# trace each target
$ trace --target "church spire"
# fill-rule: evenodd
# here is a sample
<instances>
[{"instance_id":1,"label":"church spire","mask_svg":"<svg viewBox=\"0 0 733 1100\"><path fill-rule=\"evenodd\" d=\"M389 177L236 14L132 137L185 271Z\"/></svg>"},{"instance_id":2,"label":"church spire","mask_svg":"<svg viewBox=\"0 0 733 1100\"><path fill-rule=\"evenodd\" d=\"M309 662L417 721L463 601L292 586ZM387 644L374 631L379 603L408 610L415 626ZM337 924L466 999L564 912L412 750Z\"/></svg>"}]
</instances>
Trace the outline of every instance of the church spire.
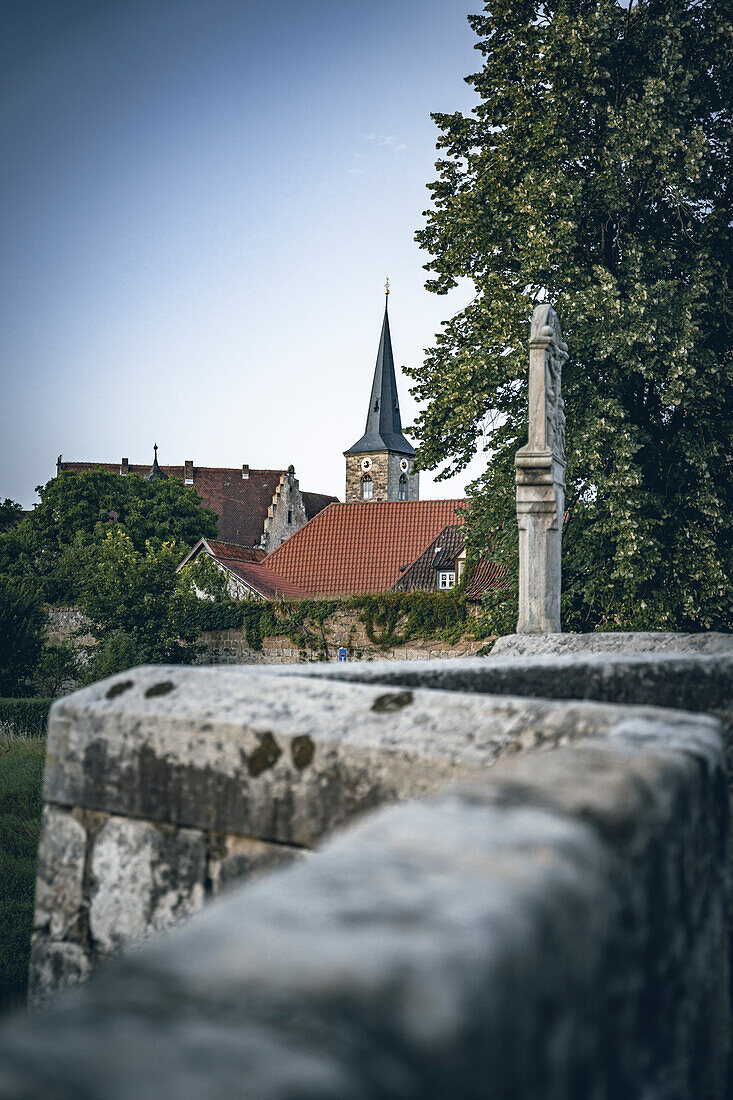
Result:
<instances>
[{"instance_id":1,"label":"church spire","mask_svg":"<svg viewBox=\"0 0 733 1100\"><path fill-rule=\"evenodd\" d=\"M351 448L344 452L346 455L385 451L414 456L415 451L402 432L388 314L389 279L387 279L385 290L385 309L364 435Z\"/></svg>"},{"instance_id":2,"label":"church spire","mask_svg":"<svg viewBox=\"0 0 733 1100\"><path fill-rule=\"evenodd\" d=\"M158 464L157 451L158 453L158 446L156 442L154 445L154 461L152 466L148 473L144 475L144 479L148 481L161 480L167 480L167 476Z\"/></svg>"}]
</instances>

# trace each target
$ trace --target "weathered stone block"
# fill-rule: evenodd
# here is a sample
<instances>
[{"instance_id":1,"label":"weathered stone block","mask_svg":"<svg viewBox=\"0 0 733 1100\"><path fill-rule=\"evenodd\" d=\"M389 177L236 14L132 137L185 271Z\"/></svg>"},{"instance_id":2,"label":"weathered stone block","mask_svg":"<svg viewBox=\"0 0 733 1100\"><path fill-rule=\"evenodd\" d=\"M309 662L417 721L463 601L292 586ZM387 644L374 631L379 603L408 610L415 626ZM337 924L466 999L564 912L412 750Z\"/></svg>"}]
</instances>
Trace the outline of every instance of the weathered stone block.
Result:
<instances>
[{"instance_id":1,"label":"weathered stone block","mask_svg":"<svg viewBox=\"0 0 733 1100\"><path fill-rule=\"evenodd\" d=\"M653 701L656 706L696 711L717 710L729 707L733 698L733 648L720 644L719 650L710 653L669 651L653 653L592 653L539 655L528 658L508 657L467 659L455 662L436 660L415 665L378 662L364 665L316 666L298 672L303 677L327 678L335 682L371 683L407 687L430 687L446 691L482 693L551 699L600 700L610 703L643 705Z\"/></svg>"},{"instance_id":2,"label":"weathered stone block","mask_svg":"<svg viewBox=\"0 0 733 1100\"><path fill-rule=\"evenodd\" d=\"M203 905L206 870L206 843L202 833L189 829L166 831L148 822L112 817L94 840L91 858L91 883L89 917L90 934L95 950L102 955L112 953L152 932L167 928Z\"/></svg>"},{"instance_id":3,"label":"weathered stone block","mask_svg":"<svg viewBox=\"0 0 733 1100\"><path fill-rule=\"evenodd\" d=\"M620 654L663 652L716 653L733 652L733 635L713 632L690 634L667 632L609 632L583 634L563 633L551 633L539 635L513 634L498 638L491 649L491 657L532 656L548 654L577 655L587 655L593 653Z\"/></svg>"},{"instance_id":4,"label":"weathered stone block","mask_svg":"<svg viewBox=\"0 0 733 1100\"><path fill-rule=\"evenodd\" d=\"M78 923L82 914L84 870L87 838L85 829L67 810L48 805L44 808L38 857L34 925L37 930L42 930L52 939L65 939Z\"/></svg>"},{"instance_id":5,"label":"weathered stone block","mask_svg":"<svg viewBox=\"0 0 733 1100\"><path fill-rule=\"evenodd\" d=\"M620 720L624 712L595 703L561 704L547 701L430 690L396 691L384 686L391 674L382 670L382 684L341 682L334 665L311 666L327 675L298 676L283 669L172 667L141 668L98 683L54 704L49 722L49 745L44 788L47 801L102 810L127 817L306 846L353 816L382 803L435 792L449 779L480 773L508 750L601 733ZM398 677L410 675L415 666L386 664ZM447 669L448 662L419 663L431 673L435 664Z\"/></svg>"},{"instance_id":6,"label":"weathered stone block","mask_svg":"<svg viewBox=\"0 0 733 1100\"><path fill-rule=\"evenodd\" d=\"M52 940L42 933L35 933L32 942L29 975L29 996L34 1004L43 1004L50 994L83 981L89 975L91 968L91 961L88 954L80 944L73 942Z\"/></svg>"},{"instance_id":7,"label":"weathered stone block","mask_svg":"<svg viewBox=\"0 0 733 1100\"><path fill-rule=\"evenodd\" d=\"M212 839L210 843L208 866L208 876L212 893L216 894L244 878L248 879L256 874L304 857L308 853L303 849L296 848L283 844L273 844L253 838L233 836L219 836Z\"/></svg>"}]
</instances>

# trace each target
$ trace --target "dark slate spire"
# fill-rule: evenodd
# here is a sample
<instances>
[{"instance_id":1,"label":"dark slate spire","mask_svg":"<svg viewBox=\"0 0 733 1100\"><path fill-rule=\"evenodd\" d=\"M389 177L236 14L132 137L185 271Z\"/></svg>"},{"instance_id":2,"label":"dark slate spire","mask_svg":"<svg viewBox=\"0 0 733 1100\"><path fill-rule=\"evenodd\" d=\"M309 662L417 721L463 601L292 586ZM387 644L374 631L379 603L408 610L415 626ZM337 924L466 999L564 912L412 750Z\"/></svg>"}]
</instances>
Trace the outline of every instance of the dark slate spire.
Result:
<instances>
[{"instance_id":1,"label":"dark slate spire","mask_svg":"<svg viewBox=\"0 0 733 1100\"><path fill-rule=\"evenodd\" d=\"M366 424L365 434L352 447L345 451L344 455L384 451L389 451L411 456L416 453L402 432L390 332L386 297L384 316Z\"/></svg>"},{"instance_id":2,"label":"dark slate spire","mask_svg":"<svg viewBox=\"0 0 733 1100\"><path fill-rule=\"evenodd\" d=\"M167 480L167 476L159 466L157 456L158 446L156 442L154 445L154 461L152 467L144 477L147 481L162 480Z\"/></svg>"}]
</instances>

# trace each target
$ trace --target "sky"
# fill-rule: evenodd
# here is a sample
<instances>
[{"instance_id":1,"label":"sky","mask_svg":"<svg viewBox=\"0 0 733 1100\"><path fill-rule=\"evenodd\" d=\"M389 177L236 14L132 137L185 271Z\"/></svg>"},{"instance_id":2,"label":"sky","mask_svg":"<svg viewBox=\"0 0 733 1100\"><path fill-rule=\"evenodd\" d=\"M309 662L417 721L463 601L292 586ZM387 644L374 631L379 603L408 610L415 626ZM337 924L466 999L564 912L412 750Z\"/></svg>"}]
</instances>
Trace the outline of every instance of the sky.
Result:
<instances>
[{"instance_id":1,"label":"sky","mask_svg":"<svg viewBox=\"0 0 733 1100\"><path fill-rule=\"evenodd\" d=\"M481 66L466 15L481 8L480 0L125 0L116 6L83 0L6 0L0 37L0 186L2 419L0 423L0 495L32 506L35 486L53 476L58 453L68 460L148 462L157 441L161 463L261 468L295 467L302 489L344 496L344 452L363 432L389 274L391 330L396 366L420 364L442 322L469 301L470 286L439 297L424 290L426 256L412 239L430 199L425 185L435 178L437 128L429 112L470 111L475 95L463 79ZM456 497L486 466L480 455L466 472L441 483L421 474L422 498ZM398 379L403 425L409 425L418 411L403 374Z\"/></svg>"}]
</instances>

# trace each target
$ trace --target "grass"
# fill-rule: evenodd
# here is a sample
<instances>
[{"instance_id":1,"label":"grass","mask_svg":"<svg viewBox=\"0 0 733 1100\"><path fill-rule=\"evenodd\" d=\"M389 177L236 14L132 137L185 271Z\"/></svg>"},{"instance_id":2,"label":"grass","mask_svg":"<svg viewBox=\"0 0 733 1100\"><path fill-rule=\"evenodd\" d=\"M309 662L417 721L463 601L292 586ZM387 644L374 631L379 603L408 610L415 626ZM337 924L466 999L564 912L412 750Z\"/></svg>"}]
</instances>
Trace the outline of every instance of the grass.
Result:
<instances>
[{"instance_id":1,"label":"grass","mask_svg":"<svg viewBox=\"0 0 733 1100\"><path fill-rule=\"evenodd\" d=\"M0 1012L20 1004L25 1001L34 904L35 877L42 808L42 783L46 740L42 736L16 733L5 723L0 728Z\"/></svg>"}]
</instances>

